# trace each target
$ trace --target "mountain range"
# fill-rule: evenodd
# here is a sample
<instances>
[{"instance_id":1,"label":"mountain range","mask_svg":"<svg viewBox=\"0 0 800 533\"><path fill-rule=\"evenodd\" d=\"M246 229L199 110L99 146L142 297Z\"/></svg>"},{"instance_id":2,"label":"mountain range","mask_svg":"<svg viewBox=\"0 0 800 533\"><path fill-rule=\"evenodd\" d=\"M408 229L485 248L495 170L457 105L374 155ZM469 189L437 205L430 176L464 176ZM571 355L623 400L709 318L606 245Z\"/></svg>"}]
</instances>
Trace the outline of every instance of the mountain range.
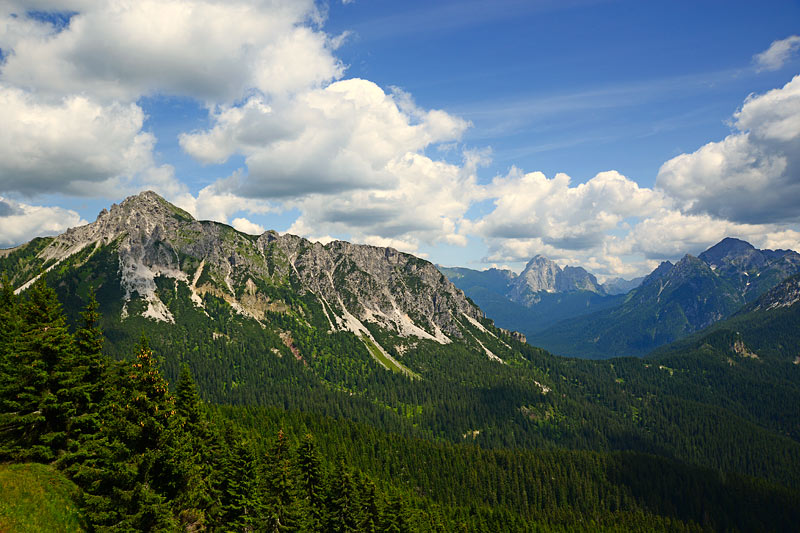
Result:
<instances>
[{"instance_id":1,"label":"mountain range","mask_svg":"<svg viewBox=\"0 0 800 533\"><path fill-rule=\"evenodd\" d=\"M519 331L528 336L543 330L559 321L615 306L622 301L621 295L626 292L625 287L635 287L642 279L629 280L615 279L606 284L600 284L595 276L581 267L562 266L538 254L530 260L519 275L510 270L493 268L481 271L459 267L438 267L447 277L501 327Z\"/></svg>"},{"instance_id":2,"label":"mountain range","mask_svg":"<svg viewBox=\"0 0 800 533\"><path fill-rule=\"evenodd\" d=\"M585 307L604 302L616 305L577 321L621 309L620 324L648 306L666 304L655 324L672 313L711 325L646 357L599 361L558 357L521 341L521 335L496 327L477 305L431 263L396 250L335 241L325 245L272 231L250 236L221 223L198 220L149 191L102 211L94 222L54 237L40 238L0 254L0 270L29 310L43 293L40 279L54 289L73 328L81 323L80 311L96 294L105 354L126 361L144 334L173 387L182 367L191 370L199 392L223 427L233 424L253 437L258 454L279 429L296 437L313 432L330 464L346 462L414 507L412 530L453 529L498 530L595 530L598 522L608 529L679 531L709 529L790 530L800 517L800 421L795 408L799 399L798 277L784 278L798 266L795 252L756 250L742 241L726 240L697 257L688 256L676 264L664 263L628 294L614 295L583 268L561 268L539 256L520 277L501 270L442 269L458 283L472 283L500 305L525 311L559 301Z\"/></svg>"},{"instance_id":3,"label":"mountain range","mask_svg":"<svg viewBox=\"0 0 800 533\"><path fill-rule=\"evenodd\" d=\"M247 235L223 224L197 221L153 192L145 192L101 212L94 223L69 230L58 237L40 239L6 252L0 263L19 292L30 286L42 274L76 268L81 274L71 283L59 281L66 298L84 295L88 283L97 285L112 315L122 321L134 315L165 323L176 323L176 310L168 302L177 300L212 319L204 299L206 295L225 302L233 312L263 325L269 313L290 316L302 321L319 321L327 332L348 331L361 338L382 365L407 371L371 333L373 327L392 335L392 349L415 338L446 344L463 337L465 327L479 327L483 314L430 263L392 249L335 241L325 245L271 231L258 236Z\"/></svg>"},{"instance_id":4,"label":"mountain range","mask_svg":"<svg viewBox=\"0 0 800 533\"><path fill-rule=\"evenodd\" d=\"M475 301L501 326L520 330L534 344L563 355L597 358L631 355L643 355L655 348L702 329L732 314L786 278L800 271L800 254L790 250L759 250L743 240L727 238L695 257L688 254L676 263L665 261L646 277L629 282L614 280L608 285L598 284L595 277L580 267L561 267L541 256L533 258L518 277L509 271L486 270L482 272L439 267L453 282ZM626 286L634 286L624 294L616 293Z\"/></svg>"}]
</instances>

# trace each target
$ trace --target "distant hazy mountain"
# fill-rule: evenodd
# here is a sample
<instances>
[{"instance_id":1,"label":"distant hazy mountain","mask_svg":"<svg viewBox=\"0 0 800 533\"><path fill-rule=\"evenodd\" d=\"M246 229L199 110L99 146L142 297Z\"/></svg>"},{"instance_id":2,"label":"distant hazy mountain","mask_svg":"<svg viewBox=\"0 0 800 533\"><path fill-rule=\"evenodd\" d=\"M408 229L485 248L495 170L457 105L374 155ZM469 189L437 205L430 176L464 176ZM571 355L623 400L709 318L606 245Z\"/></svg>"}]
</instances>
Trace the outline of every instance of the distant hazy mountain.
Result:
<instances>
[{"instance_id":1,"label":"distant hazy mountain","mask_svg":"<svg viewBox=\"0 0 800 533\"><path fill-rule=\"evenodd\" d=\"M566 266L563 270L558 264L538 254L529 261L524 270L511 282L510 289L507 294L512 301L528 306L538 303L544 293L550 294L583 291L604 295L604 291L594 276L581 267Z\"/></svg>"},{"instance_id":2,"label":"distant hazy mountain","mask_svg":"<svg viewBox=\"0 0 800 533\"><path fill-rule=\"evenodd\" d=\"M675 264L664 262L646 278L639 287L631 291L619 306L589 315L563 321L530 337L528 341L564 355L601 358L628 355L642 355L655 348L700 330L734 314L739 309L793 274L800 272L800 254L787 250L758 250L748 243L737 239L727 238L696 257L688 255Z\"/></svg>"},{"instance_id":3,"label":"distant hazy mountain","mask_svg":"<svg viewBox=\"0 0 800 533\"><path fill-rule=\"evenodd\" d=\"M597 281L596 277L581 267L567 266L563 268L545 257L538 255L529 261L522 273L518 275L509 270L494 268L482 271L456 267L438 267L443 273L501 327L519 331L527 335L540 331L562 320L587 314L614 306L621 303L624 284L636 286L640 280L619 280L616 288L609 291Z\"/></svg>"},{"instance_id":4,"label":"distant hazy mountain","mask_svg":"<svg viewBox=\"0 0 800 533\"><path fill-rule=\"evenodd\" d=\"M642 277L638 277L631 280L627 280L619 277L609 278L602 284L602 288L605 292L605 293L610 295L625 294L629 292L640 285L645 278L643 275Z\"/></svg>"}]
</instances>

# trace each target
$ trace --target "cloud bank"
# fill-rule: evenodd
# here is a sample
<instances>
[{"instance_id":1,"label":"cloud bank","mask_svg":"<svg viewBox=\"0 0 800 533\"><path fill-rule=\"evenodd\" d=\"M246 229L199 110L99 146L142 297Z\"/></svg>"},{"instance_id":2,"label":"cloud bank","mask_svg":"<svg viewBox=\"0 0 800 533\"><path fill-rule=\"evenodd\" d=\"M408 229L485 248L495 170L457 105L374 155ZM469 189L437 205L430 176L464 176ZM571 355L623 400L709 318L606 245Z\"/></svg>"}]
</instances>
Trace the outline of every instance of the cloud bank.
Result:
<instances>
[{"instance_id":1,"label":"cloud bank","mask_svg":"<svg viewBox=\"0 0 800 533\"><path fill-rule=\"evenodd\" d=\"M611 169L579 184L563 173L551 177L513 167L506 175L480 180L479 171L490 151L465 148L460 141L472 124L443 110L421 108L402 89L381 87L370 80L346 77L347 69L335 54L348 35L331 36L324 29L324 12L311 0L175 0L42 2L9 1L0 6L0 125L0 194L19 198L0 202L0 244L10 245L81 222L78 214L55 207L37 207L28 202L47 194L102 197L114 200L145 188L154 189L198 217L219 220L251 234L265 229L252 218L265 213L299 212L288 231L313 238L330 239L332 235L419 253L424 247L484 242L487 262L518 262L539 253L605 274L631 276L645 272L659 260L702 249L728 235L744 238L759 246L800 248L800 77L768 93L749 96L731 118L731 135L664 162L651 189ZM178 135L181 150L209 168L242 159L242 167L197 190L169 165L156 163L157 138L148 130L141 102L142 98L179 97L198 101L207 112L207 125ZM800 46L800 36L776 41L753 59L760 70L783 68ZM56 11L59 16L43 17L31 13Z\"/></svg>"}]
</instances>

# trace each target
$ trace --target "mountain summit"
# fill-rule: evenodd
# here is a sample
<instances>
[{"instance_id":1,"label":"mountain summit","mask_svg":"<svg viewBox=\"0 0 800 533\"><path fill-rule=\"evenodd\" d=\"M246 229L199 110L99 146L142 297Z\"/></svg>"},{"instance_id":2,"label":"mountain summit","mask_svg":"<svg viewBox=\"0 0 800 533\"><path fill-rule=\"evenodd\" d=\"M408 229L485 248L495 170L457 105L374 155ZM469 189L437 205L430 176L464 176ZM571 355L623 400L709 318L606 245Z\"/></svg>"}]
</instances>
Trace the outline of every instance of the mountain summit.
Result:
<instances>
[{"instance_id":1,"label":"mountain summit","mask_svg":"<svg viewBox=\"0 0 800 533\"><path fill-rule=\"evenodd\" d=\"M687 255L675 264L664 262L647 277L638 288L631 291L620 305L591 315L564 321L539 334L528 336L534 343L561 354L595 357L609 357L623 355L642 355L655 348L700 330L730 316L790 276L800 273L800 253L788 250L760 250L739 239L727 238L697 256Z\"/></svg>"},{"instance_id":2,"label":"mountain summit","mask_svg":"<svg viewBox=\"0 0 800 533\"><path fill-rule=\"evenodd\" d=\"M576 291L587 291L599 294L606 294L594 276L581 267L575 267L567 266L562 269L559 265L543 256L537 255L528 262L525 268L521 273L512 283L508 295L511 300L527 306L540 300L540 293L560 293Z\"/></svg>"},{"instance_id":3,"label":"mountain summit","mask_svg":"<svg viewBox=\"0 0 800 533\"><path fill-rule=\"evenodd\" d=\"M25 256L23 268L7 269L18 292L24 290L44 272L78 270L82 279L76 291L87 284L113 286L121 301L120 321L136 315L159 322L175 323L176 304L183 298L188 306L213 319L208 298L228 305L237 314L265 324L271 314L290 314L308 323L314 313L329 332L348 331L363 339L382 363L393 358L377 336L379 331L405 339L426 339L443 345L463 336L464 327L479 323L484 314L429 262L396 250L336 241L324 245L292 235L269 231L259 236L247 235L221 223L197 220L150 190L101 212L94 223L71 229L56 238L37 239L1 259L7 262Z\"/></svg>"}]
</instances>

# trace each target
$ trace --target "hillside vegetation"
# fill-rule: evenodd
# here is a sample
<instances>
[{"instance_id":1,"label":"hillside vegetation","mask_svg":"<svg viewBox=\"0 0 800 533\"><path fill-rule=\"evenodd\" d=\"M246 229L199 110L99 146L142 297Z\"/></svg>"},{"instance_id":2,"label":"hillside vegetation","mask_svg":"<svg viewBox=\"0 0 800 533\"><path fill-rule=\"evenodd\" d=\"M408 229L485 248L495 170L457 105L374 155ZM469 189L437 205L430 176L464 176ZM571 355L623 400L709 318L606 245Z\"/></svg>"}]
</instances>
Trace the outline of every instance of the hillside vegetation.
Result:
<instances>
[{"instance_id":1,"label":"hillside vegetation","mask_svg":"<svg viewBox=\"0 0 800 533\"><path fill-rule=\"evenodd\" d=\"M0 465L0 532L80 532L85 530L84 522L79 509L78 488L60 472L46 465L30 463Z\"/></svg>"}]
</instances>

